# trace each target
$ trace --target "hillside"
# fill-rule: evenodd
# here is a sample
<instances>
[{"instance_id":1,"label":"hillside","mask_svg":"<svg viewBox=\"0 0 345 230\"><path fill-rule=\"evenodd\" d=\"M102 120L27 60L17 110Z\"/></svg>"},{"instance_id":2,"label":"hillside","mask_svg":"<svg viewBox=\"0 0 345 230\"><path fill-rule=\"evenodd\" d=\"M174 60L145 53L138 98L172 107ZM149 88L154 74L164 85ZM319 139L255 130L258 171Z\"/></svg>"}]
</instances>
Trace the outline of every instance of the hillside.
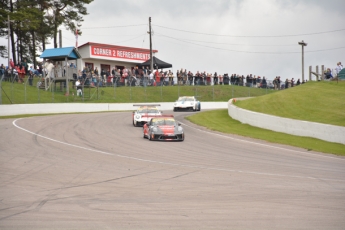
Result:
<instances>
[{"instance_id":1,"label":"hillside","mask_svg":"<svg viewBox=\"0 0 345 230\"><path fill-rule=\"evenodd\" d=\"M236 106L253 111L263 113L289 118L335 125L341 126L345 126L345 81L341 81L338 83L334 81L330 82L321 81L319 82L309 82L305 84L275 93L261 96L242 101L237 101Z\"/></svg>"}]
</instances>

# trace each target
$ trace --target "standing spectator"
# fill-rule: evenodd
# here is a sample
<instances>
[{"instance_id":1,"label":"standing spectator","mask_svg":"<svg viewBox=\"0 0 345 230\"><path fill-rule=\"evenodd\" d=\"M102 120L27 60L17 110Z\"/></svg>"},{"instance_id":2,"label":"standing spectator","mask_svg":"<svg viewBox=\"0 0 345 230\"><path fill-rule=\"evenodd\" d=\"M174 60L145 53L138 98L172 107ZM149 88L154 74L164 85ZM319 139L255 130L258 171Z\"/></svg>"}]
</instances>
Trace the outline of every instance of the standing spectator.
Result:
<instances>
[{"instance_id":1,"label":"standing spectator","mask_svg":"<svg viewBox=\"0 0 345 230\"><path fill-rule=\"evenodd\" d=\"M174 85L173 78L173 74L171 70L168 71L169 85Z\"/></svg>"},{"instance_id":2,"label":"standing spectator","mask_svg":"<svg viewBox=\"0 0 345 230\"><path fill-rule=\"evenodd\" d=\"M214 85L218 85L218 79L217 72L215 72L213 76L213 83Z\"/></svg>"},{"instance_id":3,"label":"standing spectator","mask_svg":"<svg viewBox=\"0 0 345 230\"><path fill-rule=\"evenodd\" d=\"M267 88L267 82L265 78L265 77L264 75L262 80L261 87L263 88Z\"/></svg>"},{"instance_id":4,"label":"standing spectator","mask_svg":"<svg viewBox=\"0 0 345 230\"><path fill-rule=\"evenodd\" d=\"M341 63L342 62L338 62L336 68L335 67L336 73L337 77L340 71L341 71L343 67Z\"/></svg>"},{"instance_id":5,"label":"standing spectator","mask_svg":"<svg viewBox=\"0 0 345 230\"><path fill-rule=\"evenodd\" d=\"M82 75L83 75L81 70L79 68L78 73L78 79L81 80L82 79Z\"/></svg>"},{"instance_id":6,"label":"standing spectator","mask_svg":"<svg viewBox=\"0 0 345 230\"><path fill-rule=\"evenodd\" d=\"M34 74L32 67L29 71L28 77L28 81L30 86L33 86L33 82Z\"/></svg>"},{"instance_id":7,"label":"standing spectator","mask_svg":"<svg viewBox=\"0 0 345 230\"><path fill-rule=\"evenodd\" d=\"M115 82L115 86L117 86L119 81L121 77L120 69L117 69L115 73L115 78L114 76Z\"/></svg>"},{"instance_id":8,"label":"standing spectator","mask_svg":"<svg viewBox=\"0 0 345 230\"><path fill-rule=\"evenodd\" d=\"M13 69L15 68L15 65L12 59L10 59L10 64L9 62L11 69Z\"/></svg>"},{"instance_id":9,"label":"standing spectator","mask_svg":"<svg viewBox=\"0 0 345 230\"><path fill-rule=\"evenodd\" d=\"M4 76L5 70L5 68L3 64L1 64L0 69L0 78L1 78L3 74Z\"/></svg>"},{"instance_id":10,"label":"standing spectator","mask_svg":"<svg viewBox=\"0 0 345 230\"><path fill-rule=\"evenodd\" d=\"M292 78L291 81L291 87L294 87L294 78Z\"/></svg>"},{"instance_id":11,"label":"standing spectator","mask_svg":"<svg viewBox=\"0 0 345 230\"><path fill-rule=\"evenodd\" d=\"M256 79L256 87L259 88L260 88L261 82L261 78L259 75Z\"/></svg>"},{"instance_id":12,"label":"standing spectator","mask_svg":"<svg viewBox=\"0 0 345 230\"><path fill-rule=\"evenodd\" d=\"M103 69L101 69L101 79L103 83L105 82L106 74L105 70ZM83 77L84 79L86 76L86 74L83 72ZM85 77L84 77L84 73L85 75Z\"/></svg>"},{"instance_id":13,"label":"standing spectator","mask_svg":"<svg viewBox=\"0 0 345 230\"><path fill-rule=\"evenodd\" d=\"M198 70L196 74L195 73L194 81L194 85L199 85L200 83L200 74Z\"/></svg>"},{"instance_id":14,"label":"standing spectator","mask_svg":"<svg viewBox=\"0 0 345 230\"><path fill-rule=\"evenodd\" d=\"M300 82L300 79L298 79L296 83L296 87L297 86L301 84Z\"/></svg>"},{"instance_id":15,"label":"standing spectator","mask_svg":"<svg viewBox=\"0 0 345 230\"><path fill-rule=\"evenodd\" d=\"M188 71L188 75L187 73L188 77L189 86L190 85L194 84L193 83L193 73L190 71Z\"/></svg>"},{"instance_id":16,"label":"standing spectator","mask_svg":"<svg viewBox=\"0 0 345 230\"><path fill-rule=\"evenodd\" d=\"M98 76L99 76L99 72L97 67L95 67L94 72L95 75Z\"/></svg>"},{"instance_id":17,"label":"standing spectator","mask_svg":"<svg viewBox=\"0 0 345 230\"><path fill-rule=\"evenodd\" d=\"M125 85L127 85L127 83L129 76L129 71L125 65L124 68L122 71L122 76L124 79Z\"/></svg>"},{"instance_id":18,"label":"standing spectator","mask_svg":"<svg viewBox=\"0 0 345 230\"><path fill-rule=\"evenodd\" d=\"M117 68L113 67L111 73L114 78L115 75L116 69Z\"/></svg>"},{"instance_id":19,"label":"standing spectator","mask_svg":"<svg viewBox=\"0 0 345 230\"><path fill-rule=\"evenodd\" d=\"M24 73L26 76L28 73L28 65L27 60L25 57L21 64L21 67L22 65L21 69L23 69L22 67L25 67L24 68Z\"/></svg>"},{"instance_id":20,"label":"standing spectator","mask_svg":"<svg viewBox=\"0 0 345 230\"><path fill-rule=\"evenodd\" d=\"M154 81L154 76L153 72L150 72L149 79L149 84L152 85L153 85Z\"/></svg>"},{"instance_id":21,"label":"standing spectator","mask_svg":"<svg viewBox=\"0 0 345 230\"><path fill-rule=\"evenodd\" d=\"M218 76L219 84L222 85L223 85L223 76L221 75Z\"/></svg>"},{"instance_id":22,"label":"standing spectator","mask_svg":"<svg viewBox=\"0 0 345 230\"><path fill-rule=\"evenodd\" d=\"M288 77L285 82L285 89L288 89L289 87L289 82Z\"/></svg>"},{"instance_id":23,"label":"standing spectator","mask_svg":"<svg viewBox=\"0 0 345 230\"><path fill-rule=\"evenodd\" d=\"M209 73L208 72L206 79L207 85L211 85L211 79L212 75Z\"/></svg>"},{"instance_id":24,"label":"standing spectator","mask_svg":"<svg viewBox=\"0 0 345 230\"><path fill-rule=\"evenodd\" d=\"M280 89L280 85L281 83L280 76L278 76L277 81L277 87L279 91Z\"/></svg>"},{"instance_id":25,"label":"standing spectator","mask_svg":"<svg viewBox=\"0 0 345 230\"><path fill-rule=\"evenodd\" d=\"M228 73L225 73L223 76L223 84L225 85L229 85L230 81L230 79Z\"/></svg>"}]
</instances>

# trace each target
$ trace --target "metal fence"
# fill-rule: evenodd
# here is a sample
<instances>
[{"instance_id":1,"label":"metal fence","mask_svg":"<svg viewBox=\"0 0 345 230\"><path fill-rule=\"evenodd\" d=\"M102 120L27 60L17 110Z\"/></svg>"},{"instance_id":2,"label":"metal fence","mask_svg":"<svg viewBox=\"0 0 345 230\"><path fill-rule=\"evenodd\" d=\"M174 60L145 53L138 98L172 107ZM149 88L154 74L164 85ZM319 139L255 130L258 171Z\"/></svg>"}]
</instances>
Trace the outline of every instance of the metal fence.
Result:
<instances>
[{"instance_id":1,"label":"metal fence","mask_svg":"<svg viewBox=\"0 0 345 230\"><path fill-rule=\"evenodd\" d=\"M267 84L263 85L259 83L254 84L245 82L226 82L220 85L213 82L200 81L200 82L186 80L178 83L176 78L171 81L154 82L147 79L141 79L131 78L124 80L110 78L102 79L97 77L83 78L78 89L75 85L76 78L75 77L70 81L59 81L52 79L47 86L41 76L35 76L31 79L27 76L23 78L12 74L6 76L2 74L0 83L1 89L0 100L0 104L17 104L40 103L88 102L111 102L115 103L128 102L155 102L159 101L164 102L176 100L180 96L188 95L197 97L202 101L226 101L231 98L258 96L274 92L274 87L272 81L267 81ZM67 92L66 85L68 85L69 89Z\"/></svg>"}]
</instances>

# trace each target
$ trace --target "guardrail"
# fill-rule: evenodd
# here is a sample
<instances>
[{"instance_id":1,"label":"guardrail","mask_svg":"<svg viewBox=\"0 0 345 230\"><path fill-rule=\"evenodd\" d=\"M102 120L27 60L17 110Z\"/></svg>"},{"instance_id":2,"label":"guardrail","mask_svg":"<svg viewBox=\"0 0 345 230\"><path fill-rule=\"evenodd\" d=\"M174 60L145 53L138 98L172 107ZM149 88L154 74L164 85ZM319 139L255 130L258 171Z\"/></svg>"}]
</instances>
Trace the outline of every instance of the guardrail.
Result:
<instances>
[{"instance_id":1,"label":"guardrail","mask_svg":"<svg viewBox=\"0 0 345 230\"><path fill-rule=\"evenodd\" d=\"M325 124L318 123L314 122L304 121L274 116L251 111L240 108L236 106L232 103L234 99L230 99L228 103L228 113L230 117L243 123L251 125L257 127L274 131L279 132L285 133L298 136L302 136L311 137L327 141L336 143L345 144L345 127Z\"/></svg>"}]
</instances>

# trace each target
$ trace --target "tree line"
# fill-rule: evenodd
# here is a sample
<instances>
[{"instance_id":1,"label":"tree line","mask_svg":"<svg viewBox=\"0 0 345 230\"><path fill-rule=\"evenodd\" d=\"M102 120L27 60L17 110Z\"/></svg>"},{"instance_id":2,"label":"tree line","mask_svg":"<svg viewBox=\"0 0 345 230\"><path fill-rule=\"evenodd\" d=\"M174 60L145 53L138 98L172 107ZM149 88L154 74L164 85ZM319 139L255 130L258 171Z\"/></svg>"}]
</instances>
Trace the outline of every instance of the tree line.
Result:
<instances>
[{"instance_id":1,"label":"tree line","mask_svg":"<svg viewBox=\"0 0 345 230\"><path fill-rule=\"evenodd\" d=\"M17 63L25 58L36 67L36 57L38 57L37 53L45 50L48 43L49 39L53 38L54 48L58 48L58 32L59 26L64 26L69 31L81 35L82 31L79 29L83 20L83 16L88 14L86 6L94 0L0 0L0 36L6 38L9 36L11 49L11 56L15 64ZM8 51L7 46L0 46L0 56L4 58L8 58ZM8 15L10 18L10 22L8 26Z\"/></svg>"}]
</instances>

